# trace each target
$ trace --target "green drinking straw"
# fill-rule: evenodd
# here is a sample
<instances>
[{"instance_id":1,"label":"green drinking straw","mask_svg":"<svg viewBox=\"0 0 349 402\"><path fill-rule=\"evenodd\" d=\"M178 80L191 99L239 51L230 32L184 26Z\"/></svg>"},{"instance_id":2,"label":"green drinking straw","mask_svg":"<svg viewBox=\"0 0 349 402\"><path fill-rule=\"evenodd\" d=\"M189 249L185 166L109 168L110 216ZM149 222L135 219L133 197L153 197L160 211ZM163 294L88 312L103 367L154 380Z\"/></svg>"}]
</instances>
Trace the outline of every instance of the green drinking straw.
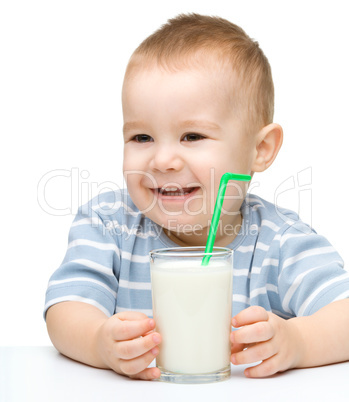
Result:
<instances>
[{"instance_id":1,"label":"green drinking straw","mask_svg":"<svg viewBox=\"0 0 349 402\"><path fill-rule=\"evenodd\" d=\"M252 176L248 175L229 173L229 172L224 174L221 178L216 201L213 215L211 223L208 237L205 250L205 253L212 253L213 248L216 235L218 227L223 202L228 181L230 180L243 181L250 181ZM204 255L201 265L203 266L207 266L210 259L210 255Z\"/></svg>"}]
</instances>

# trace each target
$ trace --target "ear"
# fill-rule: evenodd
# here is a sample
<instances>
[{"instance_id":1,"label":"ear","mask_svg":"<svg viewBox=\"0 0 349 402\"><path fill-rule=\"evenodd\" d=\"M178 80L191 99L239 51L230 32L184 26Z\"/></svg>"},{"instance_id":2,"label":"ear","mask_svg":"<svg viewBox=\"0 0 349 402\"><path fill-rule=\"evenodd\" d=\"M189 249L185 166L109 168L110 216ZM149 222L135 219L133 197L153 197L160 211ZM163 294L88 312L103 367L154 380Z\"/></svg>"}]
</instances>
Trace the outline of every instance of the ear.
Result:
<instances>
[{"instance_id":1,"label":"ear","mask_svg":"<svg viewBox=\"0 0 349 402\"><path fill-rule=\"evenodd\" d=\"M281 147L283 140L283 131L281 126L275 123L272 123L262 128L259 132L256 137L256 141L255 156L251 171L256 172L261 172L265 170L272 164L276 157Z\"/></svg>"}]
</instances>

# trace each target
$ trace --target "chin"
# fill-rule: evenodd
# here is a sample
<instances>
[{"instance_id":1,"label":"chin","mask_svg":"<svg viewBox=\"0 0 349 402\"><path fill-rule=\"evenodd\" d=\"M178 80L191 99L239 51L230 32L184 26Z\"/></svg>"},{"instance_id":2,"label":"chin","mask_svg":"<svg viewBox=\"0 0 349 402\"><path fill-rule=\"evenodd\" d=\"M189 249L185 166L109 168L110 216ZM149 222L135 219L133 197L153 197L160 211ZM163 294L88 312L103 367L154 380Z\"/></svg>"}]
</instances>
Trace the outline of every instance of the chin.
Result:
<instances>
[{"instance_id":1,"label":"chin","mask_svg":"<svg viewBox=\"0 0 349 402\"><path fill-rule=\"evenodd\" d=\"M195 216L181 215L177 216L167 216L157 220L155 216L153 220L151 217L149 218L164 228L170 231L178 233L190 235L199 232L201 233L206 230L207 226L206 220L204 225L203 221L205 220L201 219L201 221L195 218Z\"/></svg>"}]
</instances>

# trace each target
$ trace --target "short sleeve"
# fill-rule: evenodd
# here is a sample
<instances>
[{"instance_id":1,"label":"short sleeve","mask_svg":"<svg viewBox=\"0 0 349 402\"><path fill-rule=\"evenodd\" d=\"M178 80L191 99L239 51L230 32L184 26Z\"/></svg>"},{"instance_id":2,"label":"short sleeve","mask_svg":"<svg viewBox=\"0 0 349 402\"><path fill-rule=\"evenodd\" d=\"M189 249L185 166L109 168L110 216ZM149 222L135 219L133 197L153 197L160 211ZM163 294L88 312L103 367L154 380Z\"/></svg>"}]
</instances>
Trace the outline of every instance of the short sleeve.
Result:
<instances>
[{"instance_id":1,"label":"short sleeve","mask_svg":"<svg viewBox=\"0 0 349 402\"><path fill-rule=\"evenodd\" d=\"M54 272L49 281L46 293L44 318L49 307L57 303L65 301L78 301L87 303L96 306L108 316L114 315L118 288L118 271L120 264L120 252L115 240L111 235L99 214L90 206L80 208L70 228L68 245L65 257L60 267Z\"/></svg>"},{"instance_id":2,"label":"short sleeve","mask_svg":"<svg viewBox=\"0 0 349 402\"><path fill-rule=\"evenodd\" d=\"M349 297L349 274L344 268L343 260L337 252L328 241L323 236L319 235L313 230L309 230L308 226L300 222L293 225L286 230L281 237L280 242L280 269L278 281L279 293L284 311L294 316L305 316L310 315L331 302Z\"/></svg>"}]
</instances>

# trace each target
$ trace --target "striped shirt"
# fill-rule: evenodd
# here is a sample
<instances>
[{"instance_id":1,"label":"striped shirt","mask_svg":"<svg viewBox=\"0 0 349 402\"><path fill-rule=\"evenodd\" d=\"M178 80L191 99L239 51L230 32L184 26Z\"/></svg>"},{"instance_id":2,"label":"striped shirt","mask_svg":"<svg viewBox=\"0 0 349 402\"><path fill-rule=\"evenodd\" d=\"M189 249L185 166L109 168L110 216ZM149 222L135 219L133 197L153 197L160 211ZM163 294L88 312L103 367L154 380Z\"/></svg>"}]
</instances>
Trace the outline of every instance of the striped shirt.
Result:
<instances>
[{"instance_id":1,"label":"striped shirt","mask_svg":"<svg viewBox=\"0 0 349 402\"><path fill-rule=\"evenodd\" d=\"M234 250L233 315L252 305L258 305L284 318L309 315L333 301L349 297L349 273L343 269L343 260L327 240L301 221L294 212L280 208L254 195L248 194L241 207L243 219L239 233L228 247ZM71 227L66 255L61 265L53 274L48 284L44 316L50 306L63 301L82 301L96 306L108 316L124 311L138 311L152 317L152 306L149 259L149 252L153 249L178 246L165 235L162 228L143 215L132 202L126 190L103 193L80 208Z\"/></svg>"}]
</instances>

